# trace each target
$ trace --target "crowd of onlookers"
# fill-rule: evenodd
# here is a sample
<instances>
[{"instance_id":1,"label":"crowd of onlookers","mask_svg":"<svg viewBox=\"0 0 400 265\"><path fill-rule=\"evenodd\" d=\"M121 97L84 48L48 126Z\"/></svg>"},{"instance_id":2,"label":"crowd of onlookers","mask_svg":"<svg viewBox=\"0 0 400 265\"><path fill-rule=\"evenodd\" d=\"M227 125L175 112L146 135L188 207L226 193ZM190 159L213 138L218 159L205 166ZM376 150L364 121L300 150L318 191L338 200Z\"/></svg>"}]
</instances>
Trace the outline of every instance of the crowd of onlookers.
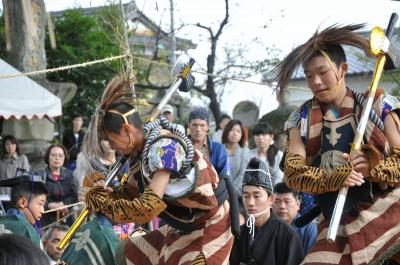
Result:
<instances>
[{"instance_id":1,"label":"crowd of onlookers","mask_svg":"<svg viewBox=\"0 0 400 265\"><path fill-rule=\"evenodd\" d=\"M227 115L222 115L218 123L218 128L214 134L210 135L210 117L207 108L195 108L190 112L187 130L179 124L179 130L185 131L190 137L195 147L209 160L220 175L228 175L238 195L241 209L241 224L245 226L249 216L249 207L253 207L249 201L252 193L247 190L244 195L243 180L250 162L254 157L265 164L265 170L270 178L270 190L266 189L266 199L261 206L273 209L269 219L285 223L289 228L286 234L276 234L287 247L300 244L291 250L298 251L297 256L303 257L315 242L317 234L316 224L312 222L300 228L293 223L302 215L302 204L313 204L313 197L309 194L300 193L287 187L284 182L284 175L280 167L283 155L282 151L278 149L274 143L275 131L271 126L265 123L259 123L255 125L250 134L253 138L247 140L245 130L241 121L232 119ZM107 156L98 160L96 164L90 166L81 153L81 147L85 133L83 129L83 117L75 116L72 122L72 128L67 130L63 133L62 143L49 145L44 157L45 167L38 169L31 170L27 157L20 152L17 138L10 135L3 137L2 146L3 157L0 161L0 180L15 177L16 170L29 171L43 178L48 192L44 208L48 213L41 213L40 226L44 232L42 236L43 247L51 264L58 264L63 253L55 247L64 236L75 217L73 213L78 207L66 207L84 200L85 189L95 185L98 179L88 177L89 169L94 168L105 177L119 159L119 155L111 147L107 141L101 142ZM124 234L126 236L136 227L132 224L118 224L111 230L103 229L102 236L109 233L106 237L110 242L105 250L99 249L99 253L106 253L111 250L113 256L117 243ZM85 225L87 230L92 230L95 225L104 225L104 227L113 227L114 223L106 217L101 215L96 215L90 222ZM169 121L174 122L174 108L168 104L161 112ZM130 171L127 161L117 174L114 184L119 185L122 177ZM75 261L71 264L89 264L77 261L72 252L67 249L61 260ZM0 187L0 195L10 195L10 189ZM153 229L163 224L162 220L155 220ZM7 238L0 236L0 243ZM289 241L287 233L291 233ZM97 264L92 261L86 261L93 264ZM269 248L268 244L262 248Z\"/></svg>"}]
</instances>

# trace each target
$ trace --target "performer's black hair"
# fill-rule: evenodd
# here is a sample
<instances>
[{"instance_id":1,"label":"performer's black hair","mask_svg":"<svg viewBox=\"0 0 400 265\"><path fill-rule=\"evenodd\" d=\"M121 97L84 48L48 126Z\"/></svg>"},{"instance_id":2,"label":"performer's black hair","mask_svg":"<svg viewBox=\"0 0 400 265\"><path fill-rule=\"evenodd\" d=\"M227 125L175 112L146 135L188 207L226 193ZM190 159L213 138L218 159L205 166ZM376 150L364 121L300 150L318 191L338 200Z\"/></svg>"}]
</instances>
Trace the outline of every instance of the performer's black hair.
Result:
<instances>
[{"instance_id":1,"label":"performer's black hair","mask_svg":"<svg viewBox=\"0 0 400 265\"><path fill-rule=\"evenodd\" d=\"M333 25L320 32L316 31L314 35L305 43L297 47L284 58L275 69L277 82L278 96L282 97L287 86L293 74L299 67L318 55L322 55L322 51L326 53L330 58L334 62L338 65L347 59L345 59L344 51L341 45L348 45L353 46L362 50L367 54L369 54L369 41L362 34L359 30L363 28L365 24L356 24L344 26Z\"/></svg>"},{"instance_id":2,"label":"performer's black hair","mask_svg":"<svg viewBox=\"0 0 400 265\"><path fill-rule=\"evenodd\" d=\"M117 103L112 103L106 108L103 120L103 127L106 131L110 132L119 133L122 127L125 122L123 118L120 114L109 112L107 111L111 110L115 110L123 114L135 108L131 105L127 103L121 102L115 102ZM138 112L134 112L134 113L128 116L127 119L130 124L137 128L142 128L143 124L139 116Z\"/></svg>"}]
</instances>

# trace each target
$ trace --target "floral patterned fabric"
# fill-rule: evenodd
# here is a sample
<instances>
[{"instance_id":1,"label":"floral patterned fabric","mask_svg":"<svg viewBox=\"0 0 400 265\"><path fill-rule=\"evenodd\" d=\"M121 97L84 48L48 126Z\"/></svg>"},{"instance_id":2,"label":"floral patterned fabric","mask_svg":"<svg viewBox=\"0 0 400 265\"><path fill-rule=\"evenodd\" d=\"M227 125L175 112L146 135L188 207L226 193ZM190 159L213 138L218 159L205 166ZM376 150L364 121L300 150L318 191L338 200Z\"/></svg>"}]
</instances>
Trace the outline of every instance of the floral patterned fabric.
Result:
<instances>
[{"instance_id":1,"label":"floral patterned fabric","mask_svg":"<svg viewBox=\"0 0 400 265\"><path fill-rule=\"evenodd\" d=\"M176 173L180 170L186 157L186 154L184 149L177 139L171 138L162 138L158 140L151 146L149 154L149 167L152 173L153 172L163 169Z\"/></svg>"}]
</instances>

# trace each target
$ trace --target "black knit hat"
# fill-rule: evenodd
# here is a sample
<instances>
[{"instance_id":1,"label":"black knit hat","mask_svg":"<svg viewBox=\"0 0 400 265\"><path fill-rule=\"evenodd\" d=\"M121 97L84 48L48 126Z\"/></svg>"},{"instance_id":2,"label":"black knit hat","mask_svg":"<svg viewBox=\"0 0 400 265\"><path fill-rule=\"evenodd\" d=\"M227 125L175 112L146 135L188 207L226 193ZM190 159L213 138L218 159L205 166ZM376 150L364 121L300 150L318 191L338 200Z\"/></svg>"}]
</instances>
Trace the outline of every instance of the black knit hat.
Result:
<instances>
[{"instance_id":1,"label":"black knit hat","mask_svg":"<svg viewBox=\"0 0 400 265\"><path fill-rule=\"evenodd\" d=\"M248 165L245 171L242 183L242 187L246 185L256 186L260 186L265 188L270 191L273 192L273 188L274 182L273 178L270 173L269 169L266 163L260 159L255 157L253 157L248 164Z\"/></svg>"},{"instance_id":2,"label":"black knit hat","mask_svg":"<svg viewBox=\"0 0 400 265\"><path fill-rule=\"evenodd\" d=\"M207 121L208 124L209 120L209 114L207 109L203 107L199 107L199 108L194 109L190 112L189 117L189 122L194 119L199 119Z\"/></svg>"}]
</instances>

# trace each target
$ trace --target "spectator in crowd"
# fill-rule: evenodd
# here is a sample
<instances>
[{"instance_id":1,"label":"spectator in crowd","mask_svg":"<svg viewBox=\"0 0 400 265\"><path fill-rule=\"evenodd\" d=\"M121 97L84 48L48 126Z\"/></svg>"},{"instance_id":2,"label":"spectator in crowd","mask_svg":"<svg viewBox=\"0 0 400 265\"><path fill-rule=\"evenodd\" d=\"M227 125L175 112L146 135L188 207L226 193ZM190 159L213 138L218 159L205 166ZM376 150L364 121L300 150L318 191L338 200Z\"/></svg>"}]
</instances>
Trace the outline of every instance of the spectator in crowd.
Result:
<instances>
[{"instance_id":1,"label":"spectator in crowd","mask_svg":"<svg viewBox=\"0 0 400 265\"><path fill-rule=\"evenodd\" d=\"M97 180L97 178L93 179L89 177L91 171L95 170L96 172L106 176L110 173L116 162L120 160L121 156L117 154L114 149L112 149L108 141L104 139L101 143L104 153L104 158L98 158L98 162L90 167L82 152L78 155L77 166L73 173L75 179L79 187L84 186L82 182L87 181L92 182L91 185L85 185L88 186L92 186L93 182ZM130 162L126 161L123 166L119 169L113 182L116 187L124 175L124 174L129 172L129 163ZM85 181L85 176L89 176L87 177Z\"/></svg>"},{"instance_id":2,"label":"spectator in crowd","mask_svg":"<svg viewBox=\"0 0 400 265\"><path fill-rule=\"evenodd\" d=\"M254 141L257 147L251 150L251 155L257 157L267 163L268 167L271 173L274 178L276 184L283 181L283 172L280 170L279 165L281 161L283 156L283 152L278 149L274 144L274 133L272 128L269 124L263 123L259 123L254 126L253 133Z\"/></svg>"},{"instance_id":3,"label":"spectator in crowd","mask_svg":"<svg viewBox=\"0 0 400 265\"><path fill-rule=\"evenodd\" d=\"M201 107L192 110L189 115L189 123L190 137L195 147L209 160L216 170L219 175L228 175L229 173L228 156L225 148L222 144L214 142L208 137L209 125L209 115L207 109Z\"/></svg>"},{"instance_id":4,"label":"spectator in crowd","mask_svg":"<svg viewBox=\"0 0 400 265\"><path fill-rule=\"evenodd\" d=\"M0 234L0 265L49 265L49 262L46 257L45 253L38 248L31 240L22 236L10 234Z\"/></svg>"},{"instance_id":5,"label":"spectator in crowd","mask_svg":"<svg viewBox=\"0 0 400 265\"><path fill-rule=\"evenodd\" d=\"M277 217L271 209L271 206L274 200L272 178L267 169L267 165L258 158L252 158L249 163L244 176L242 185L243 193L243 202L248 216L246 224L241 226L240 238L235 238L234 244L230 256L230 265L246 264L269 265L297 265L301 263L304 258L304 253L300 238L292 227Z\"/></svg>"},{"instance_id":6,"label":"spectator in crowd","mask_svg":"<svg viewBox=\"0 0 400 265\"><path fill-rule=\"evenodd\" d=\"M2 150L3 156L0 162L0 180L14 178L16 174L16 169L22 169L29 172L30 168L29 163L27 157L19 152L19 145L17 140L13 135L8 135L3 138L2 145ZM10 195L10 188L0 188L0 194L6 194Z\"/></svg>"},{"instance_id":7,"label":"spectator in crowd","mask_svg":"<svg viewBox=\"0 0 400 265\"><path fill-rule=\"evenodd\" d=\"M272 207L276 214L283 220L292 225L297 232L302 242L305 253L307 254L316 241L317 235L317 227L315 223L311 222L304 226L300 228L295 225L295 220L300 217L299 211L301 202L299 193L295 190L291 189L283 182L282 182L275 185L274 190L275 200Z\"/></svg>"},{"instance_id":8,"label":"spectator in crowd","mask_svg":"<svg viewBox=\"0 0 400 265\"><path fill-rule=\"evenodd\" d=\"M171 105L167 104L161 109L161 115L168 119L171 123L174 123L177 125L178 130L182 132L183 133L185 133L185 131L184 127L180 124L175 123L175 120L174 108Z\"/></svg>"},{"instance_id":9,"label":"spectator in crowd","mask_svg":"<svg viewBox=\"0 0 400 265\"><path fill-rule=\"evenodd\" d=\"M230 120L224 129L222 136L222 141L225 146L228 153L229 160L230 176L234 187L240 198L242 188L241 188L244 172L249 161L251 157L250 151L244 146L244 136L242 123L238 120Z\"/></svg>"},{"instance_id":10,"label":"spectator in crowd","mask_svg":"<svg viewBox=\"0 0 400 265\"><path fill-rule=\"evenodd\" d=\"M72 173L69 169L65 168L64 165L68 159L68 154L66 149L64 146L57 144L52 144L46 151L44 161L48 165L36 172L46 180L46 183L49 193L46 205L46 210L56 209L69 204L77 202L77 186ZM43 225L47 225L56 221L57 217L57 212L52 212L45 215L42 219L41 224ZM69 209L66 208L60 211L61 215L64 216L69 213Z\"/></svg>"},{"instance_id":11,"label":"spectator in crowd","mask_svg":"<svg viewBox=\"0 0 400 265\"><path fill-rule=\"evenodd\" d=\"M212 140L218 143L222 143L222 134L224 129L227 124L231 119L231 117L230 116L226 114L222 114L220 118L219 119L218 126L217 130L213 136Z\"/></svg>"},{"instance_id":12,"label":"spectator in crowd","mask_svg":"<svg viewBox=\"0 0 400 265\"><path fill-rule=\"evenodd\" d=\"M119 237L113 229L111 221L104 215L97 213L94 219L81 226L75 234L71 242L66 249L61 259L68 264L82 265L116 264L114 257L116 248L120 242Z\"/></svg>"},{"instance_id":13,"label":"spectator in crowd","mask_svg":"<svg viewBox=\"0 0 400 265\"><path fill-rule=\"evenodd\" d=\"M64 251L65 250L59 250L57 247L59 243L64 237L68 231L69 227L64 225L56 225L58 224L49 227L44 236L43 243L44 248L48 258L50 265L56 265L61 263L60 259Z\"/></svg>"},{"instance_id":14,"label":"spectator in crowd","mask_svg":"<svg viewBox=\"0 0 400 265\"><path fill-rule=\"evenodd\" d=\"M0 181L0 187L11 187L11 201L12 207L8 209L6 215L0 217L0 234L4 233L9 234L11 233L23 236L29 238L38 247L42 248L39 234L40 230L39 220L40 220L44 212L44 207L48 191L43 178L24 172L20 176L10 179Z\"/></svg>"},{"instance_id":15,"label":"spectator in crowd","mask_svg":"<svg viewBox=\"0 0 400 265\"><path fill-rule=\"evenodd\" d=\"M172 123L174 122L175 118L174 114L174 110L172 106L170 104L166 104L161 110L160 113Z\"/></svg>"},{"instance_id":16,"label":"spectator in crowd","mask_svg":"<svg viewBox=\"0 0 400 265\"><path fill-rule=\"evenodd\" d=\"M74 128L65 130L63 137L62 144L68 151L69 159L69 163L65 166L69 169L73 171L75 169L77 156L79 154L84 137L85 133L83 129L82 130L83 122L83 117L79 115L75 115L72 121L73 125L73 127Z\"/></svg>"}]
</instances>

